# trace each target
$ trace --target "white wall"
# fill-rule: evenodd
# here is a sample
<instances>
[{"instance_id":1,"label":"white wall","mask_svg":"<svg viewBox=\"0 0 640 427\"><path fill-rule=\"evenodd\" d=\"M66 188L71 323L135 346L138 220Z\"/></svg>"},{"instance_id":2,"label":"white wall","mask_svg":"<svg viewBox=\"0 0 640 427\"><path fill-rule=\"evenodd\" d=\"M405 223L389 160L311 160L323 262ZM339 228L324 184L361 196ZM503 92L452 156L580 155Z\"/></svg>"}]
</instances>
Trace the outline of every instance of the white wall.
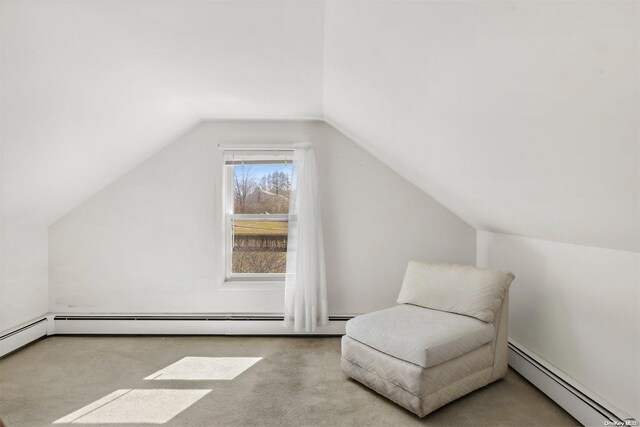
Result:
<instances>
[{"instance_id":1,"label":"white wall","mask_svg":"<svg viewBox=\"0 0 640 427\"><path fill-rule=\"evenodd\" d=\"M0 332L11 328L48 312L47 227L42 224L16 220L12 218L3 217L1 239L0 243L2 252L2 265L0 287Z\"/></svg>"},{"instance_id":2,"label":"white wall","mask_svg":"<svg viewBox=\"0 0 640 427\"><path fill-rule=\"evenodd\" d=\"M509 337L529 349L592 391L633 416L640 420L640 365L637 358L640 353L640 253L574 245L486 232L478 232L478 266L503 268L513 271L517 277L510 290Z\"/></svg>"},{"instance_id":3,"label":"white wall","mask_svg":"<svg viewBox=\"0 0 640 427\"><path fill-rule=\"evenodd\" d=\"M16 173L16 167L25 166L25 162L17 163L15 153L19 146L14 138L16 129L13 122L15 115L10 110L18 99L10 96L13 88L9 88L7 77L11 73L9 61L14 59L5 48L11 41L6 18L8 10L6 2L0 2L0 38L2 42L0 53L0 333L44 314L48 311L47 246L48 223L39 219L37 213L13 209L20 192L28 193L29 189ZM41 178L37 171L32 171L31 179L36 180Z\"/></svg>"},{"instance_id":4,"label":"white wall","mask_svg":"<svg viewBox=\"0 0 640 427\"><path fill-rule=\"evenodd\" d=\"M326 3L324 104L325 116L353 134L373 154L479 229L593 246L640 251L640 79L640 1L386 1L366 2L333 0Z\"/></svg>"},{"instance_id":5,"label":"white wall","mask_svg":"<svg viewBox=\"0 0 640 427\"><path fill-rule=\"evenodd\" d=\"M219 216L222 166L217 143L250 142L288 142L311 141L316 148L324 229L330 314L361 313L394 305L408 259L417 259L471 264L475 262L475 230L330 126L320 121L216 121L204 123L94 196L50 227L50 309L55 312L177 312L182 313L283 312L283 288L268 290L240 290L218 289L221 243Z\"/></svg>"}]
</instances>

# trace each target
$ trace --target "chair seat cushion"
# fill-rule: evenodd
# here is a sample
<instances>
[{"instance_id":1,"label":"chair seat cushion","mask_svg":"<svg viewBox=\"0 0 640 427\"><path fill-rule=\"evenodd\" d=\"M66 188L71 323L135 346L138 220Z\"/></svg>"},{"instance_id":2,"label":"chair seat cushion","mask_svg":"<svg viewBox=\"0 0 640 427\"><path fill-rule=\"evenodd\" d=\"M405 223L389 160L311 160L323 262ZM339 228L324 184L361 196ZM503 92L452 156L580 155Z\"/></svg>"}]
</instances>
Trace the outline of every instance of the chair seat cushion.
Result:
<instances>
[{"instance_id":1,"label":"chair seat cushion","mask_svg":"<svg viewBox=\"0 0 640 427\"><path fill-rule=\"evenodd\" d=\"M424 308L407 304L403 304L394 307L358 316L348 321L346 325L346 334L353 339L391 356L426 368L437 365L467 353L491 341L495 335L494 326L472 317Z\"/></svg>"}]
</instances>

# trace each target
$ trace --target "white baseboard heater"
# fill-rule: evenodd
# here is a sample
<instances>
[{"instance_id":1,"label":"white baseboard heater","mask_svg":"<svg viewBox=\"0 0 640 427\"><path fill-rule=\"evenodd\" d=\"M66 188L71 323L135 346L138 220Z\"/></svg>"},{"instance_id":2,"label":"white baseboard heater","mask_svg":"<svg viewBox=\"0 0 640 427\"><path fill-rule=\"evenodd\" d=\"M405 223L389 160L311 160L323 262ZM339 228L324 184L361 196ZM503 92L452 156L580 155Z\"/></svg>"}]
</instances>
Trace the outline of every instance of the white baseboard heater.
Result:
<instances>
[{"instance_id":1,"label":"white baseboard heater","mask_svg":"<svg viewBox=\"0 0 640 427\"><path fill-rule=\"evenodd\" d=\"M4 356L17 350L37 340L47 336L48 330L47 326L48 320L46 317L42 317L33 320L7 331L0 336L0 357Z\"/></svg>"},{"instance_id":2,"label":"white baseboard heater","mask_svg":"<svg viewBox=\"0 0 640 427\"><path fill-rule=\"evenodd\" d=\"M628 414L576 383L525 348L519 344L509 341L509 366L511 367L569 413L584 426L631 426L638 426L637 422Z\"/></svg>"},{"instance_id":3,"label":"white baseboard heater","mask_svg":"<svg viewBox=\"0 0 640 427\"><path fill-rule=\"evenodd\" d=\"M255 314L217 314L215 315L58 315L54 316L56 334L131 334L142 335L146 334L171 335L343 335L345 330L345 322L354 316L329 316L329 325L319 327L315 332L295 332L281 325L284 319L283 315Z\"/></svg>"}]
</instances>

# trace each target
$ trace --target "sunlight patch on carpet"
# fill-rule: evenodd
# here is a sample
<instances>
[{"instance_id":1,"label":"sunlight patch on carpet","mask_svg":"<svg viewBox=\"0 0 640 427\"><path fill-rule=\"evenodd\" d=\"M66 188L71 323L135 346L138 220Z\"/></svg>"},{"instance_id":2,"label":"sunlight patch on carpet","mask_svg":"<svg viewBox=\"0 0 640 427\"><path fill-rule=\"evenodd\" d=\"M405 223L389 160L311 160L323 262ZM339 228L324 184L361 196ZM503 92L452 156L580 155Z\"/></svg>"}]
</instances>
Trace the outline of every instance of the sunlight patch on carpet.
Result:
<instances>
[{"instance_id":1,"label":"sunlight patch on carpet","mask_svg":"<svg viewBox=\"0 0 640 427\"><path fill-rule=\"evenodd\" d=\"M232 380L249 368L262 359L261 357L186 357L145 378L145 380Z\"/></svg>"},{"instance_id":2,"label":"sunlight patch on carpet","mask_svg":"<svg viewBox=\"0 0 640 427\"><path fill-rule=\"evenodd\" d=\"M55 421L54 424L148 424L163 424L169 421L210 392L208 389L120 389L66 416Z\"/></svg>"}]
</instances>

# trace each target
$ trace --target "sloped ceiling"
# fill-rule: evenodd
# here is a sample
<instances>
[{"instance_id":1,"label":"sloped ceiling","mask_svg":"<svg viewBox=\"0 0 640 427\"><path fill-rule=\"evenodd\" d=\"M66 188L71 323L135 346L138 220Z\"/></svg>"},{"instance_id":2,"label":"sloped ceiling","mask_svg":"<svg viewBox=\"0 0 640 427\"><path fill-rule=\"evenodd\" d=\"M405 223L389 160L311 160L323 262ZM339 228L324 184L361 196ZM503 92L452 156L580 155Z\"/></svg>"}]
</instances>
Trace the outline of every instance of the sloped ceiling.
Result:
<instances>
[{"instance_id":1,"label":"sloped ceiling","mask_svg":"<svg viewBox=\"0 0 640 427\"><path fill-rule=\"evenodd\" d=\"M195 123L210 117L282 117L323 115L355 137L363 147L479 229L624 250L640 250L640 152L638 121L640 115L638 2L409 2L291 1L114 2L10 1L2 2L2 115L4 216L30 216L48 224L170 142Z\"/></svg>"},{"instance_id":2,"label":"sloped ceiling","mask_svg":"<svg viewBox=\"0 0 640 427\"><path fill-rule=\"evenodd\" d=\"M321 115L322 86L323 3L288 1L54 1L2 1L2 115L4 210L7 217L28 217L33 221L50 223L157 151L204 118L216 116L266 117Z\"/></svg>"},{"instance_id":3,"label":"sloped ceiling","mask_svg":"<svg viewBox=\"0 0 640 427\"><path fill-rule=\"evenodd\" d=\"M374 2L329 1L326 9L324 114L354 136L365 148L479 229L577 244L640 251L640 57L639 2L604 2L429 2L404 1Z\"/></svg>"}]
</instances>

